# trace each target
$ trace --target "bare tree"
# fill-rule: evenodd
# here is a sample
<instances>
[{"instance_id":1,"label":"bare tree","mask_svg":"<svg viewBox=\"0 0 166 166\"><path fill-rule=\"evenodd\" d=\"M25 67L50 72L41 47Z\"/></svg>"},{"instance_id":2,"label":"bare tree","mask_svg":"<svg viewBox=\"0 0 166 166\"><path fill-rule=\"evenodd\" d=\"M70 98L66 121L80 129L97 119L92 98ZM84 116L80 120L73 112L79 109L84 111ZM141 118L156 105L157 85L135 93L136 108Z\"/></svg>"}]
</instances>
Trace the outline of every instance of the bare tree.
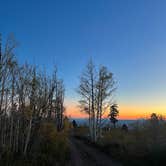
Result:
<instances>
[{"instance_id":1,"label":"bare tree","mask_svg":"<svg viewBox=\"0 0 166 166\"><path fill-rule=\"evenodd\" d=\"M17 45L13 37L14 36L9 36L3 52L1 41L0 39L0 146L1 150L0 155L7 149L11 153L19 152L25 155L31 151L33 144L37 138L37 134L39 130L41 124L45 121L54 122L56 126L58 131L63 130L63 126L64 100L64 95L65 91L62 79L59 79L57 75L57 69L53 72L52 76L48 75L44 72L39 71L36 66L32 66L28 64L19 65L16 57L14 53L14 50Z\"/></svg>"},{"instance_id":2,"label":"bare tree","mask_svg":"<svg viewBox=\"0 0 166 166\"><path fill-rule=\"evenodd\" d=\"M81 110L88 114L89 116L89 130L92 141L97 141L97 139L100 139L101 135L102 122L102 118L104 114L108 109L109 104L110 106L111 100L111 96L115 89L114 84L115 86L115 82L113 78L113 73L109 72L107 68L103 66L99 68L98 73L95 68L95 67L92 62L93 61L90 61L87 66L85 72L81 75L79 89L78 87L78 92L81 96L81 100L79 101Z\"/></svg>"}]
</instances>

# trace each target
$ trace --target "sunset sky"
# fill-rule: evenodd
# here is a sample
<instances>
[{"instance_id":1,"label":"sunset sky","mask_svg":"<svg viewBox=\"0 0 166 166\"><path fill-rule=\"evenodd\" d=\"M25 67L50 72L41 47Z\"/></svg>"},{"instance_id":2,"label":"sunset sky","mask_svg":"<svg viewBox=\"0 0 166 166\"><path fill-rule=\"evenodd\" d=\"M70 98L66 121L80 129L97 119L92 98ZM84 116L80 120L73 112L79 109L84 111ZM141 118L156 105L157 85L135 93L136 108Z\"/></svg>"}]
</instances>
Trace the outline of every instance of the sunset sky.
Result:
<instances>
[{"instance_id":1,"label":"sunset sky","mask_svg":"<svg viewBox=\"0 0 166 166\"><path fill-rule=\"evenodd\" d=\"M105 65L114 73L114 77L117 82L117 90L114 96L114 100L118 103L120 111L120 118L125 119L131 119L141 117L147 117L150 113L154 112L166 115L166 0L46 0L1 0L0 3L1 8L0 13L0 31L4 40L10 32L14 33L15 37L19 43L16 53L20 63L27 61L41 67L45 67L49 74L52 70L55 63L58 68L60 77L64 78L64 82L66 89L66 97L65 101L66 109L66 114L72 117L85 117L85 115L80 113L77 106L79 98L76 92L79 82L79 77L81 74L90 58L91 58L98 67L101 64Z\"/></svg>"}]
</instances>

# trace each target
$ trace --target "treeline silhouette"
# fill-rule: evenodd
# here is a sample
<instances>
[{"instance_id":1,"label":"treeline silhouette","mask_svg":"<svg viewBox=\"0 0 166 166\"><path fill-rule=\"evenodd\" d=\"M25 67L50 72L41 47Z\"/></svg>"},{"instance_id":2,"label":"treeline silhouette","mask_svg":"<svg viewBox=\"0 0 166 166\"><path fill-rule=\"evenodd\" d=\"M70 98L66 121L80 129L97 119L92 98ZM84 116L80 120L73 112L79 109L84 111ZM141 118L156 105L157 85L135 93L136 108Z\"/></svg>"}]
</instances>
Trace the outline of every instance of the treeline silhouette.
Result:
<instances>
[{"instance_id":1,"label":"treeline silhouette","mask_svg":"<svg viewBox=\"0 0 166 166\"><path fill-rule=\"evenodd\" d=\"M16 161L16 153L26 158L30 154L32 158L37 156L42 158L35 162L41 162L46 165L47 161L49 162L55 158L55 151L52 155L54 154L53 158L49 161L50 155L48 159L46 159L51 150L51 143L54 149L55 147L55 141L57 137L56 131L61 131L64 126L63 124L64 118L63 114L64 110L64 96L65 90L62 79L59 79L57 72L56 66L51 76L47 75L45 71L41 71L35 66L27 64L27 63L20 65L19 64L16 57L14 53L17 43L14 38L13 35L9 35L5 44L2 44L2 40L0 40L0 160L4 161L3 165L7 164L11 165L12 159ZM65 144L66 143L62 144L62 149ZM41 157L45 154L46 156ZM52 138L48 135L50 134ZM63 158L65 154L61 157ZM50 146L50 149L47 147ZM32 155L35 153L35 156ZM59 150L53 149L57 151ZM14 161L12 165L14 165ZM19 165L18 163L15 165Z\"/></svg>"}]
</instances>

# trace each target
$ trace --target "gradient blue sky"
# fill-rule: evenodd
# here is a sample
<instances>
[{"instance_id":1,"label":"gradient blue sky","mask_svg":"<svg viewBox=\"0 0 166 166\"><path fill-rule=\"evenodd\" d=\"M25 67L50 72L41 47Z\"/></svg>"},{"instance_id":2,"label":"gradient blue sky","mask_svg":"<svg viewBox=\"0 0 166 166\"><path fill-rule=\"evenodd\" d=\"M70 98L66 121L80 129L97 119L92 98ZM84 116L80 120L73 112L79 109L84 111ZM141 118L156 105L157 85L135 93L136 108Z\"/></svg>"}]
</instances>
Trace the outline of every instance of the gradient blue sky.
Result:
<instances>
[{"instance_id":1,"label":"gradient blue sky","mask_svg":"<svg viewBox=\"0 0 166 166\"><path fill-rule=\"evenodd\" d=\"M1 8L0 13L0 31L5 39L10 32L13 32L17 40L20 44L16 52L20 62L28 61L30 63L35 63L39 66L44 66L49 73L52 69L53 64L57 64L60 76L63 77L66 88L67 106L71 103L76 103L77 99L75 90L79 81L78 77L91 57L96 65L104 64L113 72L118 83L118 88L115 99L119 103L123 116L125 116L125 111L134 112L139 111L146 112L155 111L163 114L166 109L166 32L166 0L46 0L1 0L0 3Z\"/></svg>"}]
</instances>

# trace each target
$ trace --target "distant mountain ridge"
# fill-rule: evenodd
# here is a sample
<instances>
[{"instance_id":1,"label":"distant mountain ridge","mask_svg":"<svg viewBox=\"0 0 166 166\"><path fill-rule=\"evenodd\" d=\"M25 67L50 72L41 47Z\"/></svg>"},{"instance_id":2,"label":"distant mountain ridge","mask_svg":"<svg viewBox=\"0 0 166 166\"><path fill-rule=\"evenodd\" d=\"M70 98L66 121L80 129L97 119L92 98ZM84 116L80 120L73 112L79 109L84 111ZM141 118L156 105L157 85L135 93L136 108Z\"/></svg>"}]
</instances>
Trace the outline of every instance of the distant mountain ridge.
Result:
<instances>
[{"instance_id":1,"label":"distant mountain ridge","mask_svg":"<svg viewBox=\"0 0 166 166\"><path fill-rule=\"evenodd\" d=\"M144 122L145 119L141 119L131 120L125 119L127 120L118 120L117 125L118 126L122 126L123 124L127 124L129 126L134 123L137 122ZM70 121L75 120L78 125L88 125L88 118L70 118ZM103 119L103 127L108 125L112 125L111 124L109 119Z\"/></svg>"}]
</instances>

